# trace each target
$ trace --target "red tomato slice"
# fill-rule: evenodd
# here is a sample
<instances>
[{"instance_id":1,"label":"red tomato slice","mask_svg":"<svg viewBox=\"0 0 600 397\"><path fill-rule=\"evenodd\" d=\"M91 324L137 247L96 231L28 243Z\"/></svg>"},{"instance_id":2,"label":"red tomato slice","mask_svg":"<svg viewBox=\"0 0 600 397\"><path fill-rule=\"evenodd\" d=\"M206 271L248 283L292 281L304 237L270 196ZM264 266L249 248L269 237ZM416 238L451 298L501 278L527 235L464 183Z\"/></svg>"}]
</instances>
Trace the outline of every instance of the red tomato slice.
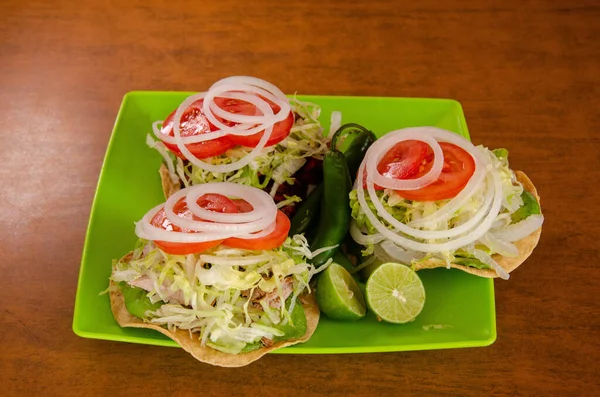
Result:
<instances>
[{"instance_id":1,"label":"red tomato slice","mask_svg":"<svg viewBox=\"0 0 600 397\"><path fill-rule=\"evenodd\" d=\"M406 140L398 143L391 148L382 158L379 163L377 168L380 174L389 178L400 179L409 179L420 171L426 162L433 160L433 155L431 149L426 143L415 140ZM374 186L375 190L384 190L384 188L376 184ZM363 185L366 189L366 171L363 178Z\"/></svg>"},{"instance_id":2,"label":"red tomato slice","mask_svg":"<svg viewBox=\"0 0 600 397\"><path fill-rule=\"evenodd\" d=\"M441 142L440 144L444 157L444 165L441 173L438 179L434 182L418 190L413 190L395 191L402 197L409 200L420 201L433 201L453 198L465 187L475 170L475 163L473 158L470 154L460 147L450 143ZM428 155L423 166L421 166L418 172L405 179L415 179L423 175L429 171L433 164L433 156ZM429 148L428 153L432 150Z\"/></svg>"},{"instance_id":3,"label":"red tomato slice","mask_svg":"<svg viewBox=\"0 0 600 397\"><path fill-rule=\"evenodd\" d=\"M204 115L202 109L203 99L193 102L183 113L180 124L180 132L182 137L199 135L216 130L208 121ZM220 155L236 145L226 138L228 137L222 137L207 141L185 145L192 154L200 159ZM170 136L174 136L172 128L173 120L176 110L175 110L164 120L162 131ZM178 156L185 159L177 145L169 143L163 141L166 147Z\"/></svg>"},{"instance_id":4,"label":"red tomato slice","mask_svg":"<svg viewBox=\"0 0 600 397\"><path fill-rule=\"evenodd\" d=\"M246 201L242 199L234 199L233 201L237 207L238 211L238 212L243 213L249 212L253 210L254 208L251 204Z\"/></svg>"},{"instance_id":5,"label":"red tomato slice","mask_svg":"<svg viewBox=\"0 0 600 397\"><path fill-rule=\"evenodd\" d=\"M225 240L215 240L211 241L198 243L175 243L163 241L154 241L154 243L166 253L179 255L199 253L217 246ZM210 193L200 197L197 202L202 208L213 211L223 213L238 213L238 208L235 202L223 195ZM167 230L188 232L172 224L166 216L164 209L161 209L151 220L152 225ZM188 219L200 220L200 218L194 216L188 208L183 198L174 205L174 212L178 215Z\"/></svg>"},{"instance_id":6,"label":"red tomato slice","mask_svg":"<svg viewBox=\"0 0 600 397\"><path fill-rule=\"evenodd\" d=\"M223 195L215 193L208 193L203 195L198 199L197 204L202 208L211 211L222 213L238 213L238 207L234 201Z\"/></svg>"},{"instance_id":7,"label":"red tomato slice","mask_svg":"<svg viewBox=\"0 0 600 397\"><path fill-rule=\"evenodd\" d=\"M430 146L423 142L414 140L406 140L398 143L383 156L377 168L379 173L389 178L400 179L408 179L417 173L431 151ZM432 153L430 155L430 162L433 158Z\"/></svg>"},{"instance_id":8,"label":"red tomato slice","mask_svg":"<svg viewBox=\"0 0 600 397\"><path fill-rule=\"evenodd\" d=\"M288 236L289 231L291 226L289 218L281 211L277 211L276 226L274 231L268 235L260 238L252 239L229 238L224 241L223 244L235 248L254 250L269 250L281 246Z\"/></svg>"},{"instance_id":9,"label":"red tomato slice","mask_svg":"<svg viewBox=\"0 0 600 397\"><path fill-rule=\"evenodd\" d=\"M214 102L221 108L232 114L253 115L261 114L253 104L245 101L234 99L228 99L217 97ZM284 140L289 134L294 122L293 112L289 112L288 117L273 126L273 130L265 146L272 146ZM247 136L240 136L232 135L226 136L230 141L237 145L248 147L256 147L263 135L263 131ZM260 97L270 105L274 113L277 113L281 108L265 98ZM232 126L237 123L227 122L218 117L217 118L226 125Z\"/></svg>"}]
</instances>

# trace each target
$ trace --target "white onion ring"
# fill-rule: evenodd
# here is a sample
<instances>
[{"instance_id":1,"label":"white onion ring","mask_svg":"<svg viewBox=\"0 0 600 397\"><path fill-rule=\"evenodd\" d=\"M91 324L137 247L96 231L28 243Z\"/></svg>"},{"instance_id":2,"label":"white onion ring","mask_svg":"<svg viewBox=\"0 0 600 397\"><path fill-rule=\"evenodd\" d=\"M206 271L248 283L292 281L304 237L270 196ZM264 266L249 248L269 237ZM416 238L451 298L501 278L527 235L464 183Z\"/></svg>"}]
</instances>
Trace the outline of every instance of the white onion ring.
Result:
<instances>
[{"instance_id":1,"label":"white onion ring","mask_svg":"<svg viewBox=\"0 0 600 397\"><path fill-rule=\"evenodd\" d=\"M245 85L232 85L224 84L212 89L207 92L203 105L203 110L210 122L218 128L239 136L239 126L231 127L223 124L220 120L216 119L215 115L232 122L241 123L247 123L251 126L258 124L262 124L263 128L267 125L274 124L287 118L291 109L288 100L282 101L269 92L257 87ZM231 98L241 100L252 104L264 113L261 115L242 115L229 112L219 107L214 100L216 97ZM270 104L257 95L249 95L247 92L258 94L266 98L280 107L280 111L272 116L267 116L265 112L261 109L262 105L270 106ZM246 132L248 136L261 130L250 132Z\"/></svg>"},{"instance_id":2,"label":"white onion ring","mask_svg":"<svg viewBox=\"0 0 600 397\"><path fill-rule=\"evenodd\" d=\"M363 161L366 165L367 173L367 182L370 181L382 187L397 190L414 190L419 189L437 180L443 168L444 158L441 148L437 141L432 137L424 133L418 128L408 128L406 129L393 131L387 134L373 143L367 152ZM386 177L380 173L377 168L379 163L384 155L389 151L391 146L406 140L417 140L425 143L430 146L434 154L434 161L432 167L428 173L416 179L405 179L401 180Z\"/></svg>"},{"instance_id":3,"label":"white onion ring","mask_svg":"<svg viewBox=\"0 0 600 397\"><path fill-rule=\"evenodd\" d=\"M494 231L494 235L500 239L509 242L517 241L528 236L541 227L544 221L544 215L539 214L529 216L523 220L515 224L511 224L503 228Z\"/></svg>"},{"instance_id":4,"label":"white onion ring","mask_svg":"<svg viewBox=\"0 0 600 397\"><path fill-rule=\"evenodd\" d=\"M507 281L510 277L509 273L496 262L490 255L483 251L475 249L473 255L479 260L484 263L489 265L493 270L495 270L499 277Z\"/></svg>"},{"instance_id":5,"label":"white onion ring","mask_svg":"<svg viewBox=\"0 0 600 397\"><path fill-rule=\"evenodd\" d=\"M486 246L493 252L505 257L517 257L519 253L518 249L515 245L510 242L507 242L498 238L490 231L487 231L479 240L479 242Z\"/></svg>"},{"instance_id":6,"label":"white onion ring","mask_svg":"<svg viewBox=\"0 0 600 397\"><path fill-rule=\"evenodd\" d=\"M166 203L157 206L147 212L141 220L136 223L136 233L140 238L177 243L195 243L226 239L230 237L236 237L246 239L253 239L265 236L273 232L276 226L277 208L271 197L260 189L226 182L197 185L180 190L169 198ZM253 206L254 210L247 213L222 214L202 209L197 213L188 206L192 214L206 216L206 212L219 215L220 219L231 217L227 222L216 223L209 221L200 221L182 218L173 212L173 205L182 199L186 199L186 204L206 193L215 193L238 197L244 199ZM171 231L152 225L151 220L160 210L164 210L167 219L174 225L186 230L182 232Z\"/></svg>"},{"instance_id":7,"label":"white onion ring","mask_svg":"<svg viewBox=\"0 0 600 397\"><path fill-rule=\"evenodd\" d=\"M350 233L355 242L362 245L369 245L376 244L386 239L380 234L366 235L362 233L354 219L351 220L350 227Z\"/></svg>"},{"instance_id":8,"label":"white onion ring","mask_svg":"<svg viewBox=\"0 0 600 397\"><path fill-rule=\"evenodd\" d=\"M422 259L425 255L424 253L415 251L408 251L398 246L393 242L389 240L383 240L380 245L387 255L397 261L399 261L402 263L410 265L413 260L417 260Z\"/></svg>"},{"instance_id":9,"label":"white onion ring","mask_svg":"<svg viewBox=\"0 0 600 397\"><path fill-rule=\"evenodd\" d=\"M263 230L259 232L250 233L246 234L242 234L235 236L236 238L248 240L256 239L261 238L267 236L275 231L276 227L276 221L271 224L271 225L267 227Z\"/></svg>"},{"instance_id":10,"label":"white onion ring","mask_svg":"<svg viewBox=\"0 0 600 397\"><path fill-rule=\"evenodd\" d=\"M223 233L233 231L237 235L243 233L250 233L260 231L267 227L274 222L277 212L274 203L272 207L273 211L265 211L264 215L256 220L243 223L239 223L239 218L235 215L244 215L237 213L232 214L218 213L211 211L203 211L200 213L212 212L213 217L220 214L222 219L228 215L236 222L220 223L194 220L183 218L174 213L173 209L175 204L184 197L187 206L194 215L200 217L192 208L201 209L196 203L192 201L191 196L197 196L198 198L203 194L207 193L232 194L231 192L242 193L246 190L255 189L249 186L235 184L226 182L195 185L179 191L170 196L164 205L165 214L168 220L174 225L189 230L194 231ZM262 205L253 197L238 195L244 199L248 198L250 203L254 203L258 206ZM232 186L242 189L231 189ZM252 216L256 216L253 210Z\"/></svg>"},{"instance_id":11,"label":"white onion ring","mask_svg":"<svg viewBox=\"0 0 600 397\"><path fill-rule=\"evenodd\" d=\"M207 221L236 224L256 221L266 216L275 217L277 213L277 208L270 195L262 190L248 186L229 182L222 182L217 185L213 183L196 186L205 186L205 188L197 188L190 191L186 196L186 202L187 206L194 215ZM204 209L197 204L198 198L207 193L215 193L242 198L253 207L252 211L244 213L221 213Z\"/></svg>"},{"instance_id":12,"label":"white onion ring","mask_svg":"<svg viewBox=\"0 0 600 397\"><path fill-rule=\"evenodd\" d=\"M226 84L240 84L249 85L262 88L272 93L281 99L285 99L286 95L274 85L264 80L255 77L247 76L232 76L220 80L216 82L211 86L209 90L220 86Z\"/></svg>"},{"instance_id":13,"label":"white onion ring","mask_svg":"<svg viewBox=\"0 0 600 397\"><path fill-rule=\"evenodd\" d=\"M231 234L207 233L192 233L169 231L155 226L151 224L151 219L163 208L164 204L160 204L146 213L140 221L136 223L135 232L138 237L149 240L155 240L177 243L197 243L225 239L232 236Z\"/></svg>"}]
</instances>

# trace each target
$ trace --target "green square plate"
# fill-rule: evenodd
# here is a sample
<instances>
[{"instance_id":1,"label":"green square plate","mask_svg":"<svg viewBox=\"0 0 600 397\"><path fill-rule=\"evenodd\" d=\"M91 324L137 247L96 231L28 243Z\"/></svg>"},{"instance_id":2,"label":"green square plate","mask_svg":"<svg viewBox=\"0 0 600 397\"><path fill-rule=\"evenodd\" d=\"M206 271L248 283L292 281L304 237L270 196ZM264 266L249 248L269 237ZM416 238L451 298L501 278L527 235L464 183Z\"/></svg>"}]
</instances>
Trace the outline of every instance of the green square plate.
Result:
<instances>
[{"instance_id":1,"label":"green square plate","mask_svg":"<svg viewBox=\"0 0 600 397\"><path fill-rule=\"evenodd\" d=\"M153 121L163 118L190 93L174 92L131 92L124 97L107 150L91 212L81 265L74 312L73 331L81 337L166 346L178 346L174 342L154 330L119 327L111 313L108 295L99 295L107 286L113 260L121 257L132 249L136 240L133 222L140 219L148 209L164 201L158 173L161 157L156 151L148 148L144 142ZM278 350L275 353L344 353L397 351L486 346L494 342L496 333L493 281L467 274L457 270L436 269L419 272L427 292L426 306L414 322L404 325L395 325L378 322L372 315L356 323L335 322L322 317L317 330L308 342ZM331 111L338 110L342 112L344 122L354 122L364 125L379 134L404 127L430 125L448 129L468 138L468 132L461 106L457 101L440 99L310 96L297 97L318 104L322 107L322 125L328 130Z\"/></svg>"}]
</instances>

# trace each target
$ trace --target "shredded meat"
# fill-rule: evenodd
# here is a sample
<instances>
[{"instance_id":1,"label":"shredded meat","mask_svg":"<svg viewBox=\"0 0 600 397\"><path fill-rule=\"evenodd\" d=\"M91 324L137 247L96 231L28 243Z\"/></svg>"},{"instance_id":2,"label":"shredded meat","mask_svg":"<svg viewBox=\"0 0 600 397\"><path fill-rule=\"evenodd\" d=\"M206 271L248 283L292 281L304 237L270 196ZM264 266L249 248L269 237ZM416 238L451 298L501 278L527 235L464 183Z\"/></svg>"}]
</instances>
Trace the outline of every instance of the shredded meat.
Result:
<instances>
[{"instance_id":1,"label":"shredded meat","mask_svg":"<svg viewBox=\"0 0 600 397\"><path fill-rule=\"evenodd\" d=\"M269 339L265 337L264 336L261 340L263 346L267 347L271 347L273 344L274 343L273 340Z\"/></svg>"},{"instance_id":2,"label":"shredded meat","mask_svg":"<svg viewBox=\"0 0 600 397\"><path fill-rule=\"evenodd\" d=\"M260 301L265 301L270 307L275 308L281 308L281 300L277 290L268 293L264 291L259 288L255 288L250 298L252 305L257 308L261 307ZM293 290L293 282L291 277L287 277L283 279L282 284L283 299L286 300L291 294ZM244 297L248 297L249 293L249 290L245 290L240 294Z\"/></svg>"},{"instance_id":3,"label":"shredded meat","mask_svg":"<svg viewBox=\"0 0 600 397\"><path fill-rule=\"evenodd\" d=\"M173 303L184 304L183 294L182 291L178 291L174 292L170 291L169 286L167 285L161 285L161 292L166 298L168 303ZM152 280L147 276L143 276L129 282L128 284L134 287L138 287L147 291L150 291L154 289L154 285Z\"/></svg>"}]
</instances>

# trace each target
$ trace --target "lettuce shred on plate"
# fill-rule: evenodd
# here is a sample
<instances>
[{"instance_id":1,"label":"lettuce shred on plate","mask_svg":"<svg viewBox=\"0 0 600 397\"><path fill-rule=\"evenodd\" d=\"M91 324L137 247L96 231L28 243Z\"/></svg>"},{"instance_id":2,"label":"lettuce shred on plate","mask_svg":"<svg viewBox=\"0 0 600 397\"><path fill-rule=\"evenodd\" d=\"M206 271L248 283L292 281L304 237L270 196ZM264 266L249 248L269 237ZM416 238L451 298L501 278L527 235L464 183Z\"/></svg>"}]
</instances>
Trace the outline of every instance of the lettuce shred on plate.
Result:
<instances>
[{"instance_id":1,"label":"lettuce shred on plate","mask_svg":"<svg viewBox=\"0 0 600 397\"><path fill-rule=\"evenodd\" d=\"M302 235L295 235L277 249L266 251L253 251L220 246L200 254L178 255L165 254L150 241L139 239L132 256L126 260L115 261L111 279L118 285L126 297L127 308L131 313L147 322L163 326L171 330L178 329L188 330L205 345L220 351L233 354L250 351L280 340L301 337L306 331L306 320L299 296L305 292L310 291L309 282L317 270L305 260L312 255L306 240ZM128 297L137 296L141 301L135 302L136 308L128 306Z\"/></svg>"},{"instance_id":2,"label":"lettuce shred on plate","mask_svg":"<svg viewBox=\"0 0 600 397\"><path fill-rule=\"evenodd\" d=\"M207 171L199 168L187 161L181 159L170 153L165 158L170 160L177 175L171 176L182 181L183 187L210 182L232 182L264 189L269 186L269 193L273 196L281 184L294 184L294 174L303 167L309 157L321 160L327 150L328 138L323 136L323 129L319 121L320 109L318 105L301 101L294 98L289 101L295 117L295 122L288 137L281 142L273 146L264 148L261 154L248 165L238 170L224 173ZM202 160L216 165L232 163L245 156L252 149L238 146L221 155L208 158ZM164 147L157 141L152 147L158 149Z\"/></svg>"},{"instance_id":3,"label":"lettuce shred on plate","mask_svg":"<svg viewBox=\"0 0 600 397\"><path fill-rule=\"evenodd\" d=\"M507 149L497 149L492 151L479 145L478 150L491 161L492 166L489 172L497 172L502 182L502 207L492 226L492 231L520 221L532 214L540 213L537 202L528 192L524 191L522 184L518 182L513 171L509 167ZM484 269L492 268L489 263L493 254L497 253L492 242L483 243L479 240L475 243L467 245L456 250L436 253L422 253L410 252L413 264L434 258L444 260L447 264L454 263ZM384 207L394 218L403 223L407 224L416 219L422 218L434 212L443 206L451 200L429 201L420 202L404 199L390 189L377 191L377 196ZM469 220L480 206L484 199L484 190L482 186L474 196L447 221L425 226L422 230L446 230L460 225ZM373 235L378 233L364 213L358 201L356 188L350 192L350 202L352 209L352 216L362 232L368 235ZM369 260L385 261L390 259L381 245L386 241L375 244L367 244L361 254ZM378 214L369 196L365 195L366 200L373 213ZM378 219L389 229L393 230L392 226L383 219L377 215ZM433 243L438 241L414 238L416 242Z\"/></svg>"}]
</instances>

